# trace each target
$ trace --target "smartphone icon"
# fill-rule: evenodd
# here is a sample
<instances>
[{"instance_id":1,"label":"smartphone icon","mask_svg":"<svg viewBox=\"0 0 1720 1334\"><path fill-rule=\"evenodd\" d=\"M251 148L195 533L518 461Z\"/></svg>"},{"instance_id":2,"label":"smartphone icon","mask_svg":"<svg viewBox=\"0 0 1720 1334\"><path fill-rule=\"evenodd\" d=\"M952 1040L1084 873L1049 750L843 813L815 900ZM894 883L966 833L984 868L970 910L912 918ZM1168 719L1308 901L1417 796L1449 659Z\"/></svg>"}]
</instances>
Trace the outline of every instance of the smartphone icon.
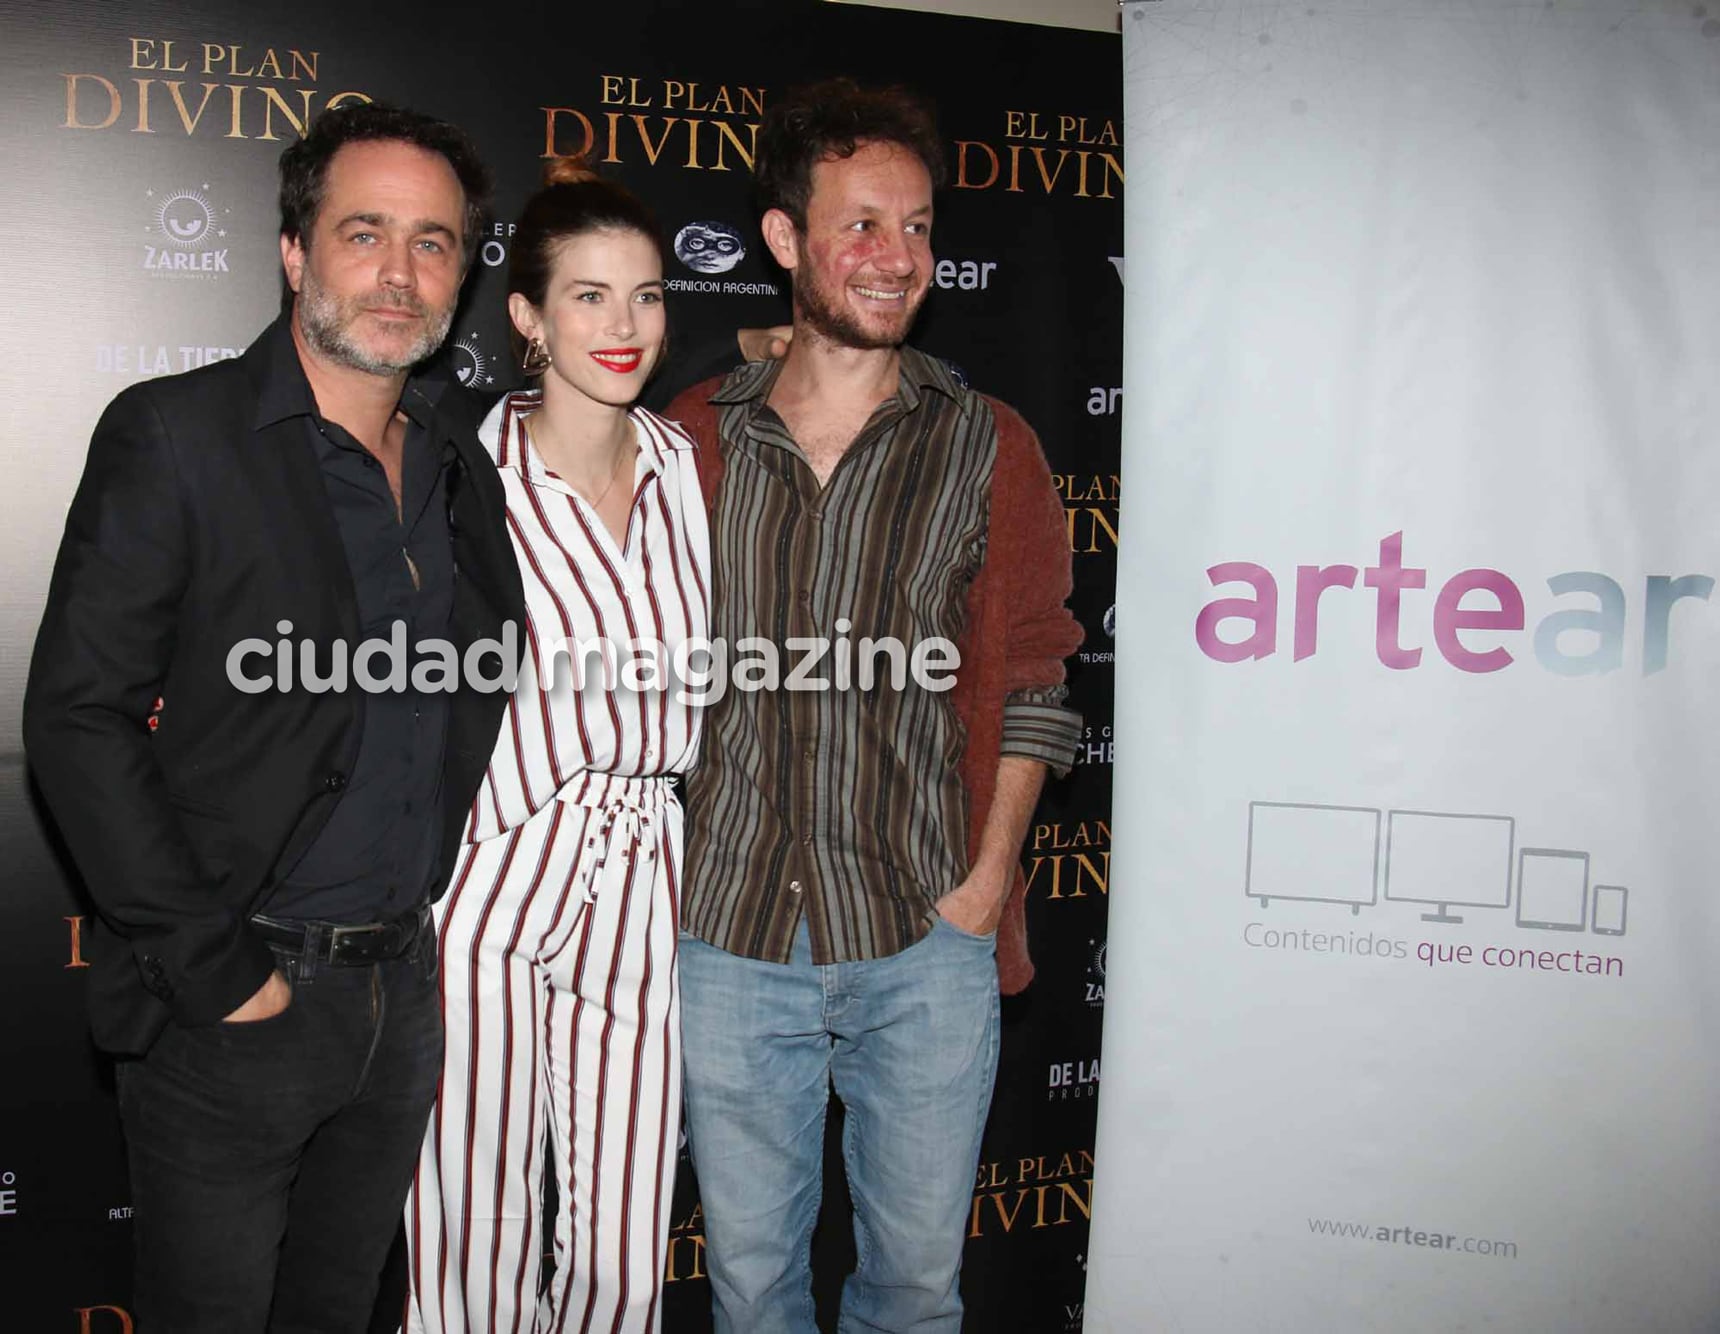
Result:
<instances>
[{"instance_id":1,"label":"smartphone icon","mask_svg":"<svg viewBox=\"0 0 1720 1334\"><path fill-rule=\"evenodd\" d=\"M1603 935L1622 936L1626 931L1628 889L1622 886L1606 885L1596 885L1594 889L1591 928L1594 933Z\"/></svg>"}]
</instances>

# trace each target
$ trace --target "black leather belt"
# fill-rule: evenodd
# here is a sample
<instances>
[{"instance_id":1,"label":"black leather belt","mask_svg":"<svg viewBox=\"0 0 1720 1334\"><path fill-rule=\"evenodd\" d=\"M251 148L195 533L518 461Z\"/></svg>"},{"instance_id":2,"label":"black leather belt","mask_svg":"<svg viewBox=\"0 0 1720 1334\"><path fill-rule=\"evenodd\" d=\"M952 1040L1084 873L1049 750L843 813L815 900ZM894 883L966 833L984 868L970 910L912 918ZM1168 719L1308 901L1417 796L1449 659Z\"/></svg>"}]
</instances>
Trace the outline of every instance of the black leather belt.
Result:
<instances>
[{"instance_id":1,"label":"black leather belt","mask_svg":"<svg viewBox=\"0 0 1720 1334\"><path fill-rule=\"evenodd\" d=\"M352 925L321 921L288 920L256 915L250 921L263 941L302 956L310 952L318 962L333 966L362 965L396 959L408 954L420 937L433 931L431 911L427 906L391 920L370 924Z\"/></svg>"}]
</instances>

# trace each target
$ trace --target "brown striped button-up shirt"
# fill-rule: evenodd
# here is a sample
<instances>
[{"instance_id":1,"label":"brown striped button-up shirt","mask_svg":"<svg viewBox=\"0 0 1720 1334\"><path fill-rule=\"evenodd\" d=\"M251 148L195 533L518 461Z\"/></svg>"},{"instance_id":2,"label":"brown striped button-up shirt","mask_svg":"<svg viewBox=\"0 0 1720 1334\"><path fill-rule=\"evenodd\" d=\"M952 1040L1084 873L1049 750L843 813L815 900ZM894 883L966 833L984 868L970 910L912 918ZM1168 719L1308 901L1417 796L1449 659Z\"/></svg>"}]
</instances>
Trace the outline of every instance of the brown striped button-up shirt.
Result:
<instances>
[{"instance_id":1,"label":"brown striped button-up shirt","mask_svg":"<svg viewBox=\"0 0 1720 1334\"><path fill-rule=\"evenodd\" d=\"M692 781L683 920L689 932L734 954L786 962L803 912L817 963L882 958L912 945L929 931L937 899L961 882L968 870L968 804L958 767L966 735L947 692L924 688L909 672L898 689L886 656L866 653L864 640L895 640L908 652L927 638L962 639L969 587L985 560L997 428L991 404L958 384L941 362L904 348L897 394L878 408L822 487L803 453L767 401L779 363L740 367L712 398L726 464L712 519L713 634L728 645L731 664L755 656L749 637L775 644L784 674L808 652L794 640L817 640L831 645L808 675L863 682L862 662L877 667L870 688L730 690L706 711L704 751ZM1068 768L1080 730L1080 718L1062 707L1061 684L1015 691L1005 701L1003 752Z\"/></svg>"}]
</instances>

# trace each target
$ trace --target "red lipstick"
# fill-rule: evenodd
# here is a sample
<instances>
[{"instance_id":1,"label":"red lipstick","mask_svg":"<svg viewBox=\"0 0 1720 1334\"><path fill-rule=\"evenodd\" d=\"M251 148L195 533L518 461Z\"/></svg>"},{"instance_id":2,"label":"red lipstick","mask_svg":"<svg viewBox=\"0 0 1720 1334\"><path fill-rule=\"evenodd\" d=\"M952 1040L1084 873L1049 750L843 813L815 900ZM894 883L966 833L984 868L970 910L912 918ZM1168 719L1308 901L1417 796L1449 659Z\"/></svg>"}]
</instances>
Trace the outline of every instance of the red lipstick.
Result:
<instances>
[{"instance_id":1,"label":"red lipstick","mask_svg":"<svg viewBox=\"0 0 1720 1334\"><path fill-rule=\"evenodd\" d=\"M589 354L598 364L615 373L626 374L636 371L642 363L643 349L639 347L626 347L596 350Z\"/></svg>"}]
</instances>

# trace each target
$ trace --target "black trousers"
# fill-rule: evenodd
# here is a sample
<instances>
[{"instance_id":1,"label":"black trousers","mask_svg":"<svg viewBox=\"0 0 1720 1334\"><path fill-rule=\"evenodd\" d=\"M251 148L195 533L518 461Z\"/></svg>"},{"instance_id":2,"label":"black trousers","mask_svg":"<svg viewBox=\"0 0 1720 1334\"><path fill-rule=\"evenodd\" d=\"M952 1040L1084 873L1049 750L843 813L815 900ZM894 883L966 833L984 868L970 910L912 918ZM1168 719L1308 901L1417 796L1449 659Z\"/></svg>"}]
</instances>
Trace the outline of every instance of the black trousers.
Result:
<instances>
[{"instance_id":1,"label":"black trousers","mask_svg":"<svg viewBox=\"0 0 1720 1334\"><path fill-rule=\"evenodd\" d=\"M138 1334L363 1334L368 1325L382 1267L397 1229L440 1077L443 1049L434 932L426 931L405 958L365 966L319 967L310 978L293 978L293 1002L280 1015L255 1023L167 1029L145 1057L119 1066L120 1106L128 1149L136 1249L135 1308Z\"/></svg>"}]
</instances>

